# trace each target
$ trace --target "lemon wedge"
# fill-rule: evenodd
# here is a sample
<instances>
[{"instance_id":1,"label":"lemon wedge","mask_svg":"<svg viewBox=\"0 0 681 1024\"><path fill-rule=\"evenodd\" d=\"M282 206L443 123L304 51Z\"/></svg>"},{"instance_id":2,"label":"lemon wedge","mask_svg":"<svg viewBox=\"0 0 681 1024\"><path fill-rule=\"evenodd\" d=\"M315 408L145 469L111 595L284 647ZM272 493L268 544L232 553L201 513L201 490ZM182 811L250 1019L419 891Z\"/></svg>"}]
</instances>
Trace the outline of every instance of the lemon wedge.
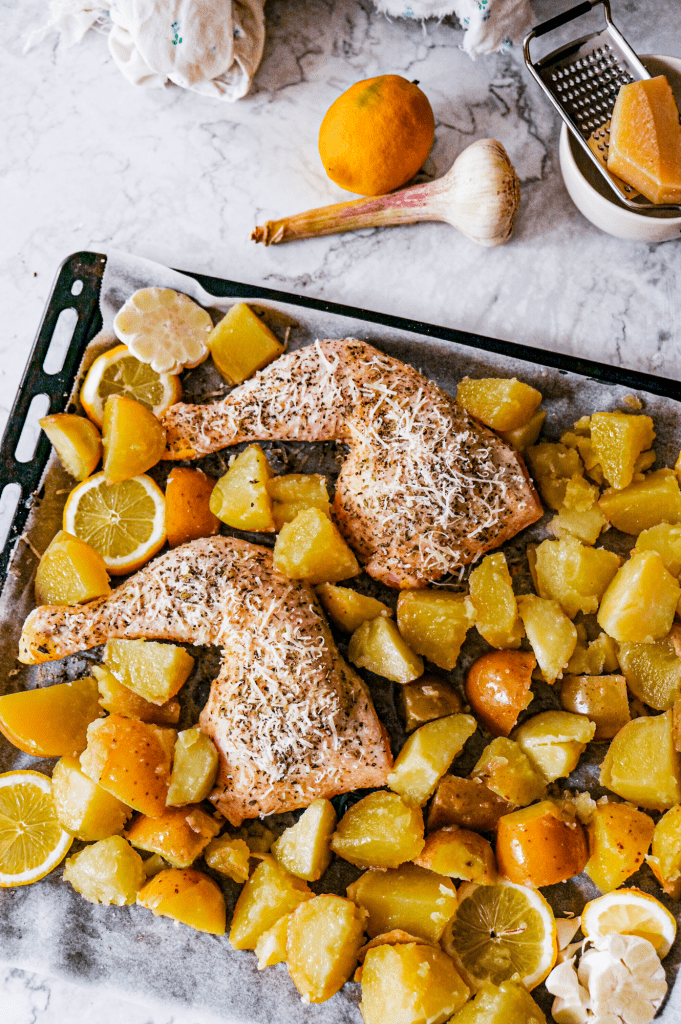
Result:
<instances>
[{"instance_id":1,"label":"lemon wedge","mask_svg":"<svg viewBox=\"0 0 681 1024\"><path fill-rule=\"evenodd\" d=\"M186 295L167 288L151 287L138 290L129 298L115 317L113 327L117 336L139 360L150 365L158 373L178 373L184 368L193 368L206 359L209 351L207 342L213 328L210 315Z\"/></svg>"},{"instance_id":2,"label":"lemon wedge","mask_svg":"<svg viewBox=\"0 0 681 1024\"><path fill-rule=\"evenodd\" d=\"M135 400L159 417L173 404L182 398L182 390L178 377L174 374L158 372L146 363L141 361L132 354L126 345L119 345L95 359L89 370L81 390L80 400L87 415L100 429L103 423L104 409L107 398L113 395L126 397Z\"/></svg>"},{"instance_id":3,"label":"lemon wedge","mask_svg":"<svg viewBox=\"0 0 681 1024\"><path fill-rule=\"evenodd\" d=\"M674 942L677 927L675 918L656 898L636 889L620 889L589 902L584 909L581 920L581 926L584 936L595 941L599 938L613 933L638 936L651 942L660 958L665 957Z\"/></svg>"},{"instance_id":4,"label":"lemon wedge","mask_svg":"<svg viewBox=\"0 0 681 1024\"><path fill-rule=\"evenodd\" d=\"M52 797L51 780L41 773L26 770L0 774L0 887L26 885L43 877L52 870L63 860L73 841L73 837L62 828L58 820Z\"/></svg>"},{"instance_id":5,"label":"lemon wedge","mask_svg":"<svg viewBox=\"0 0 681 1024\"><path fill-rule=\"evenodd\" d=\"M554 965L557 955L556 923L550 906L537 890L508 882L492 885L464 884L459 890L459 905L442 938L443 948L453 959L471 988L477 991L486 981L498 986L505 981L517 980L530 991L546 978Z\"/></svg>"},{"instance_id":6,"label":"lemon wedge","mask_svg":"<svg viewBox=\"0 0 681 1024\"><path fill-rule=\"evenodd\" d=\"M138 569L160 550L165 541L165 500L162 492L150 477L143 475L109 485L101 471L84 481L71 492L64 507L63 522L64 530L86 542L101 555L110 574L121 575Z\"/></svg>"}]
</instances>

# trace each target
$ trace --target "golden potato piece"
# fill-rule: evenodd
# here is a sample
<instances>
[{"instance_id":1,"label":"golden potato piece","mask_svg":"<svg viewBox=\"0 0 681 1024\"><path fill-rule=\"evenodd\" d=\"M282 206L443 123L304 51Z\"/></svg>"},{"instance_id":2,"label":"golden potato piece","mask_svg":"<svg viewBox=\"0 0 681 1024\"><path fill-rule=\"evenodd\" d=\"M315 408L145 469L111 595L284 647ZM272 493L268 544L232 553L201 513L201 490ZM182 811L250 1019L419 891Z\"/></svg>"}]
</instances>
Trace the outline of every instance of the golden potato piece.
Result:
<instances>
[{"instance_id":1,"label":"golden potato piece","mask_svg":"<svg viewBox=\"0 0 681 1024\"><path fill-rule=\"evenodd\" d=\"M0 696L0 732L17 748L36 757L49 757L80 754L87 744L87 729L90 724L103 715L98 702L97 684L94 679L87 677L74 681Z\"/></svg>"},{"instance_id":2,"label":"golden potato piece","mask_svg":"<svg viewBox=\"0 0 681 1024\"><path fill-rule=\"evenodd\" d=\"M333 583L357 575L361 571L356 558L331 520L319 508L308 508L298 513L294 520L282 527L274 547L274 567L292 579L305 579L314 584L329 582Z\"/></svg>"},{"instance_id":3,"label":"golden potato piece","mask_svg":"<svg viewBox=\"0 0 681 1024\"><path fill-rule=\"evenodd\" d=\"M678 578L681 571L681 525L673 525L662 523L641 532L637 538L635 550L640 551L652 550L659 554L668 572Z\"/></svg>"},{"instance_id":4,"label":"golden potato piece","mask_svg":"<svg viewBox=\"0 0 681 1024\"><path fill-rule=\"evenodd\" d=\"M610 636L618 642L649 643L664 638L671 629L681 592L679 584L665 568L661 558L655 551L644 551L633 554L617 573L602 599L597 618L600 626Z\"/></svg>"},{"instance_id":5,"label":"golden potato piece","mask_svg":"<svg viewBox=\"0 0 681 1024\"><path fill-rule=\"evenodd\" d=\"M266 967L281 963L286 962L287 952L286 948L287 944L288 924L292 915L288 914L282 917L266 932L261 935L257 941L255 948L255 953L258 961L257 966L258 970L262 970Z\"/></svg>"},{"instance_id":6,"label":"golden potato piece","mask_svg":"<svg viewBox=\"0 0 681 1024\"><path fill-rule=\"evenodd\" d=\"M367 912L366 932L372 937L397 929L403 930L418 938L435 943L439 941L446 925L456 910L457 902L456 890L452 882L437 873L411 863L406 863L396 869L388 870L374 869L367 871L347 888L347 896Z\"/></svg>"},{"instance_id":7,"label":"golden potato piece","mask_svg":"<svg viewBox=\"0 0 681 1024\"><path fill-rule=\"evenodd\" d=\"M561 809L550 800L543 800L536 804L513 812L501 818L498 825L496 851L499 872L515 884L540 887L568 880L583 870L588 858L587 842L583 828L574 816Z\"/></svg>"},{"instance_id":8,"label":"golden potato piece","mask_svg":"<svg viewBox=\"0 0 681 1024\"><path fill-rule=\"evenodd\" d=\"M409 808L396 793L378 791L368 795L349 808L339 823L331 841L331 848L334 853L361 868L375 867L394 868L419 855L424 845L423 817L420 808Z\"/></svg>"},{"instance_id":9,"label":"golden potato piece","mask_svg":"<svg viewBox=\"0 0 681 1024\"><path fill-rule=\"evenodd\" d=\"M457 401L473 416L492 429L499 431L512 431L524 426L533 416L542 399L541 393L530 386L515 379L498 379L490 378L475 380L464 378L457 386Z\"/></svg>"},{"instance_id":10,"label":"golden potato piece","mask_svg":"<svg viewBox=\"0 0 681 1024\"><path fill-rule=\"evenodd\" d=\"M168 476L165 492L165 520L167 541L170 549L192 540L215 535L220 532L220 520L210 511L210 499L217 481L200 470L176 466Z\"/></svg>"},{"instance_id":11,"label":"golden potato piece","mask_svg":"<svg viewBox=\"0 0 681 1024\"><path fill-rule=\"evenodd\" d=\"M594 737L596 726L584 715L555 710L541 713L528 719L516 728L512 736L533 764L549 783L569 775L575 768L589 741Z\"/></svg>"},{"instance_id":12,"label":"golden potato piece","mask_svg":"<svg viewBox=\"0 0 681 1024\"><path fill-rule=\"evenodd\" d=\"M646 858L658 881L666 894L674 899L678 899L681 894L681 806L677 805L668 810L660 819L655 826L653 834L651 855Z\"/></svg>"},{"instance_id":13,"label":"golden potato piece","mask_svg":"<svg viewBox=\"0 0 681 1024\"><path fill-rule=\"evenodd\" d=\"M166 443L165 431L156 416L141 403L121 395L111 395L106 399L102 429L103 463L102 468L108 485L121 482L143 474L158 463L164 454Z\"/></svg>"},{"instance_id":14,"label":"golden potato piece","mask_svg":"<svg viewBox=\"0 0 681 1024\"><path fill-rule=\"evenodd\" d=\"M354 633L365 621L369 621L380 615L389 617L393 615L393 611L387 605L373 598L347 588L336 586L330 583L323 583L316 588L317 595L325 611L333 624L348 633Z\"/></svg>"},{"instance_id":15,"label":"golden potato piece","mask_svg":"<svg viewBox=\"0 0 681 1024\"><path fill-rule=\"evenodd\" d=\"M577 633L574 625L563 611L558 601L530 595L524 595L518 598L519 610L527 636L537 660L538 665L546 681L552 685L567 665L575 649L577 641Z\"/></svg>"},{"instance_id":16,"label":"golden potato piece","mask_svg":"<svg viewBox=\"0 0 681 1024\"><path fill-rule=\"evenodd\" d=\"M475 623L475 609L467 595L451 593L443 590L423 590L401 591L397 605L397 621L400 632L406 642L414 652L427 658L440 668L450 670L455 667L461 647L468 631Z\"/></svg>"},{"instance_id":17,"label":"golden potato piece","mask_svg":"<svg viewBox=\"0 0 681 1024\"><path fill-rule=\"evenodd\" d=\"M293 521L298 513L309 508L317 508L327 516L330 516L330 504L325 476L317 474L288 474L273 477L267 481L267 490L272 500L275 528L280 531L284 524Z\"/></svg>"},{"instance_id":18,"label":"golden potato piece","mask_svg":"<svg viewBox=\"0 0 681 1024\"><path fill-rule=\"evenodd\" d=\"M39 424L51 442L64 469L79 481L84 480L94 472L102 455L102 440L98 429L90 420L82 416L65 413L49 415L39 420Z\"/></svg>"},{"instance_id":19,"label":"golden potato piece","mask_svg":"<svg viewBox=\"0 0 681 1024\"><path fill-rule=\"evenodd\" d=\"M397 705L403 719L405 731L409 733L418 727L436 719L459 713L462 709L462 701L455 689L445 680L433 675L426 675L417 681L400 686L397 695Z\"/></svg>"},{"instance_id":20,"label":"golden potato piece","mask_svg":"<svg viewBox=\"0 0 681 1024\"><path fill-rule=\"evenodd\" d=\"M392 946L387 944L370 949L367 953L361 974L362 996L361 1010L366 1024L438 1024L444 1024L468 999L470 991L456 970L451 959L440 950L421 944L401 944Z\"/></svg>"},{"instance_id":21,"label":"golden potato piece","mask_svg":"<svg viewBox=\"0 0 681 1024\"><path fill-rule=\"evenodd\" d=\"M547 1024L545 1015L529 993L521 983L510 981L504 981L498 986L486 982L451 1020L449 1024Z\"/></svg>"},{"instance_id":22,"label":"golden potato piece","mask_svg":"<svg viewBox=\"0 0 681 1024\"><path fill-rule=\"evenodd\" d=\"M445 775L440 782L430 806L427 823L428 831L448 825L456 825L478 832L494 832L500 817L512 809L511 805L493 792L478 779L466 779L451 775Z\"/></svg>"},{"instance_id":23,"label":"golden potato piece","mask_svg":"<svg viewBox=\"0 0 681 1024\"><path fill-rule=\"evenodd\" d=\"M223 835L212 839L206 847L203 855L207 865L214 870L226 875L239 884L247 881L249 876L249 863L251 851L244 841L227 835Z\"/></svg>"},{"instance_id":24,"label":"golden potato piece","mask_svg":"<svg viewBox=\"0 0 681 1024\"><path fill-rule=\"evenodd\" d=\"M438 830L427 836L424 848L419 856L415 860L415 864L440 874L478 884L494 884L497 879L497 867L494 853L489 842L477 833L452 825Z\"/></svg>"},{"instance_id":25,"label":"golden potato piece","mask_svg":"<svg viewBox=\"0 0 681 1024\"><path fill-rule=\"evenodd\" d=\"M543 500L550 507L558 511L564 502L568 483L576 475L583 475L583 466L578 450L561 443L543 442L525 449L524 456L529 466L534 480Z\"/></svg>"},{"instance_id":26,"label":"golden potato piece","mask_svg":"<svg viewBox=\"0 0 681 1024\"><path fill-rule=\"evenodd\" d=\"M536 548L536 566L539 594L542 598L557 600L571 620L580 611L586 614L595 612L606 590L622 563L621 558L613 552L584 545L574 537L567 537L561 540L545 540Z\"/></svg>"},{"instance_id":27,"label":"golden potato piece","mask_svg":"<svg viewBox=\"0 0 681 1024\"><path fill-rule=\"evenodd\" d=\"M618 646L614 640L602 631L597 638L590 642L586 643L586 632L583 637L578 635L578 642L567 666L567 672L573 675L599 675L603 672L613 674L619 670Z\"/></svg>"},{"instance_id":28,"label":"golden potato piece","mask_svg":"<svg viewBox=\"0 0 681 1024\"><path fill-rule=\"evenodd\" d=\"M519 651L493 651L481 656L469 668L466 678L466 696L473 710L487 730L494 736L507 736L515 725L521 711L528 707L532 699L531 687L533 670L536 665L536 658L531 652Z\"/></svg>"},{"instance_id":29,"label":"golden potato piece","mask_svg":"<svg viewBox=\"0 0 681 1024\"><path fill-rule=\"evenodd\" d=\"M312 881L319 880L328 867L331 859L331 837L334 831L337 819L336 812L328 799L318 798L309 805L295 824L284 831L272 846L271 851L277 861L293 874L301 878Z\"/></svg>"},{"instance_id":30,"label":"golden potato piece","mask_svg":"<svg viewBox=\"0 0 681 1024\"><path fill-rule=\"evenodd\" d=\"M368 670L394 682L407 683L419 678L423 674L424 666L422 658L413 651L403 638L396 623L393 620L380 616L370 621L365 621L351 636L348 647L348 659L357 666Z\"/></svg>"},{"instance_id":31,"label":"golden potato piece","mask_svg":"<svg viewBox=\"0 0 681 1024\"><path fill-rule=\"evenodd\" d=\"M281 917L290 913L301 903L312 898L314 894L305 882L289 873L269 855L265 855L242 889L235 907L229 936L231 945L236 949L255 949L259 937L271 929Z\"/></svg>"},{"instance_id":32,"label":"golden potato piece","mask_svg":"<svg viewBox=\"0 0 681 1024\"><path fill-rule=\"evenodd\" d=\"M66 860L63 875L64 880L71 883L74 889L91 903L122 906L135 903L138 891L144 886L146 879L142 859L122 836L111 836L86 847L80 852Z\"/></svg>"},{"instance_id":33,"label":"golden potato piece","mask_svg":"<svg viewBox=\"0 0 681 1024\"><path fill-rule=\"evenodd\" d=\"M672 708L681 688L681 659L677 654L673 640L669 636L652 643L620 643L619 648L619 658L624 676L631 692L645 704L657 710L668 710Z\"/></svg>"},{"instance_id":34,"label":"golden potato piece","mask_svg":"<svg viewBox=\"0 0 681 1024\"><path fill-rule=\"evenodd\" d=\"M587 675L580 676L566 675L562 681L560 699L564 709L575 714L585 715L595 724L594 740L599 741L612 739L616 734L630 719L630 714L625 677L621 675L607 675L603 676Z\"/></svg>"},{"instance_id":35,"label":"golden potato piece","mask_svg":"<svg viewBox=\"0 0 681 1024\"><path fill-rule=\"evenodd\" d=\"M267 487L268 481L272 478L273 474L265 455L260 446L254 443L237 455L227 471L216 483L210 498L209 509L217 518L230 527L243 530L258 532L274 532L275 528L272 503Z\"/></svg>"},{"instance_id":36,"label":"golden potato piece","mask_svg":"<svg viewBox=\"0 0 681 1024\"><path fill-rule=\"evenodd\" d=\"M35 591L37 604L52 605L74 605L108 595L111 591L107 569L102 556L86 542L60 529L55 536L41 558L36 572Z\"/></svg>"},{"instance_id":37,"label":"golden potato piece","mask_svg":"<svg viewBox=\"0 0 681 1024\"><path fill-rule=\"evenodd\" d=\"M499 551L486 556L469 577L470 599L475 611L475 624L478 631L489 644L496 648L516 648L520 646L524 631L519 617L516 599L513 591L511 579L504 554Z\"/></svg>"},{"instance_id":38,"label":"golden potato piece","mask_svg":"<svg viewBox=\"0 0 681 1024\"><path fill-rule=\"evenodd\" d=\"M493 740L483 751L471 775L477 778L493 792L511 805L523 807L544 795L546 787L545 780L516 742L506 738L501 737Z\"/></svg>"},{"instance_id":39,"label":"golden potato piece","mask_svg":"<svg viewBox=\"0 0 681 1024\"><path fill-rule=\"evenodd\" d=\"M624 799L642 808L664 810L681 802L681 761L673 743L672 713L669 711L658 716L637 718L623 726L612 741L601 766L600 783Z\"/></svg>"},{"instance_id":40,"label":"golden potato piece","mask_svg":"<svg viewBox=\"0 0 681 1024\"><path fill-rule=\"evenodd\" d=\"M607 489L599 500L599 506L611 524L622 532L636 535L661 523L676 524L681 522L681 493L678 480L672 469L662 469L648 474L641 480L636 480L623 490Z\"/></svg>"},{"instance_id":41,"label":"golden potato piece","mask_svg":"<svg viewBox=\"0 0 681 1024\"><path fill-rule=\"evenodd\" d=\"M132 812L130 808L83 774L77 757L67 755L61 758L54 767L52 778L52 794L58 818L62 827L80 840L91 842L108 838L121 832Z\"/></svg>"},{"instance_id":42,"label":"golden potato piece","mask_svg":"<svg viewBox=\"0 0 681 1024\"><path fill-rule=\"evenodd\" d=\"M597 412L591 416L590 434L594 454L602 468L606 480L615 489L622 489L631 483L635 470L636 461L640 454L650 448L655 437L652 418L645 415L632 415L619 412Z\"/></svg>"},{"instance_id":43,"label":"golden potato piece","mask_svg":"<svg viewBox=\"0 0 681 1024\"><path fill-rule=\"evenodd\" d=\"M147 883L137 896L137 903L151 910L155 916L165 916L200 931L224 936L226 924L226 910L224 898L218 886L210 877L199 871L191 868L182 869L172 868L158 873Z\"/></svg>"},{"instance_id":44,"label":"golden potato piece","mask_svg":"<svg viewBox=\"0 0 681 1024\"><path fill-rule=\"evenodd\" d=\"M557 514L549 524L549 531L559 539L572 536L586 544L594 544L601 532L608 526L608 522L598 505L599 491L598 487L590 483L580 475L575 475L567 483L565 496Z\"/></svg>"},{"instance_id":45,"label":"golden potato piece","mask_svg":"<svg viewBox=\"0 0 681 1024\"><path fill-rule=\"evenodd\" d=\"M417 729L407 740L396 760L393 769L387 778L387 783L394 792L398 793L408 807L422 807L434 792L440 779L463 748L466 742L476 730L477 724L473 716L457 714L431 722Z\"/></svg>"},{"instance_id":46,"label":"golden potato piece","mask_svg":"<svg viewBox=\"0 0 681 1024\"><path fill-rule=\"evenodd\" d=\"M290 975L305 1003L321 1003L332 997L350 978L357 964L359 950L363 942L365 913L349 900L332 894L318 896L298 906L289 919L287 931L286 957Z\"/></svg>"},{"instance_id":47,"label":"golden potato piece","mask_svg":"<svg viewBox=\"0 0 681 1024\"><path fill-rule=\"evenodd\" d=\"M273 333L253 311L247 304L236 302L211 331L206 341L214 362L221 375L232 385L239 384L267 365L283 353L284 347Z\"/></svg>"},{"instance_id":48,"label":"golden potato piece","mask_svg":"<svg viewBox=\"0 0 681 1024\"><path fill-rule=\"evenodd\" d=\"M105 665L92 665L92 671L97 683L100 696L99 703L107 712L159 725L177 725L180 715L180 705L178 700L174 698L160 705L150 702L119 682L110 670Z\"/></svg>"},{"instance_id":49,"label":"golden potato piece","mask_svg":"<svg viewBox=\"0 0 681 1024\"><path fill-rule=\"evenodd\" d=\"M220 830L220 826L213 818L200 808L196 807L168 808L159 816L152 818L142 815L135 817L124 834L133 847L157 854L175 868L189 868Z\"/></svg>"},{"instance_id":50,"label":"golden potato piece","mask_svg":"<svg viewBox=\"0 0 681 1024\"><path fill-rule=\"evenodd\" d=\"M104 652L104 663L120 683L150 702L159 705L165 704L176 695L188 678L194 666L194 660L185 649L173 644L135 639L112 639L107 642Z\"/></svg>"},{"instance_id":51,"label":"golden potato piece","mask_svg":"<svg viewBox=\"0 0 681 1024\"><path fill-rule=\"evenodd\" d=\"M189 804L198 803L207 798L213 787L218 767L218 753L213 741L196 725L195 727L179 732L175 745L173 763L167 800L168 806L183 806Z\"/></svg>"},{"instance_id":52,"label":"golden potato piece","mask_svg":"<svg viewBox=\"0 0 681 1024\"><path fill-rule=\"evenodd\" d=\"M514 430L506 431L498 431L499 435L505 443L513 447L522 452L529 447L535 445L541 432L546 416L546 412L542 410L538 410L526 423Z\"/></svg>"},{"instance_id":53,"label":"golden potato piece","mask_svg":"<svg viewBox=\"0 0 681 1024\"><path fill-rule=\"evenodd\" d=\"M626 804L609 802L598 803L587 826L590 855L584 870L602 892L609 892L619 887L642 866L652 840L655 826L653 820L643 812Z\"/></svg>"}]
</instances>

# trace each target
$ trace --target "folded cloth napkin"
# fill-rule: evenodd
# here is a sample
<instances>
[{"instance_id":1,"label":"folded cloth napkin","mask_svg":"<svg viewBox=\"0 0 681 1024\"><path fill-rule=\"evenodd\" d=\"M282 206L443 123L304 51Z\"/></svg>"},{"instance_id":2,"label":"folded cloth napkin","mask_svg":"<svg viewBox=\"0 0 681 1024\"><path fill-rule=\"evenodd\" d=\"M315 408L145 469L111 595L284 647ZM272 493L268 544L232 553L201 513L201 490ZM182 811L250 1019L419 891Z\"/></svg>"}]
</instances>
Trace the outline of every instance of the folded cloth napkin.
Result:
<instances>
[{"instance_id":1,"label":"folded cloth napkin","mask_svg":"<svg viewBox=\"0 0 681 1024\"><path fill-rule=\"evenodd\" d=\"M453 14L458 18L465 31L461 48L474 59L478 55L506 49L522 38L529 28L532 20L529 0L373 0L378 10L389 16L417 19L440 18Z\"/></svg>"},{"instance_id":2,"label":"folded cloth napkin","mask_svg":"<svg viewBox=\"0 0 681 1024\"><path fill-rule=\"evenodd\" d=\"M28 37L24 52L37 44L52 30L58 31L67 46L80 41L89 28L108 29L109 49L117 65L130 83L151 87L161 87L170 82L203 95L222 100L235 101L247 93L262 56L265 34L263 7L265 0L51 0L49 23Z\"/></svg>"}]
</instances>

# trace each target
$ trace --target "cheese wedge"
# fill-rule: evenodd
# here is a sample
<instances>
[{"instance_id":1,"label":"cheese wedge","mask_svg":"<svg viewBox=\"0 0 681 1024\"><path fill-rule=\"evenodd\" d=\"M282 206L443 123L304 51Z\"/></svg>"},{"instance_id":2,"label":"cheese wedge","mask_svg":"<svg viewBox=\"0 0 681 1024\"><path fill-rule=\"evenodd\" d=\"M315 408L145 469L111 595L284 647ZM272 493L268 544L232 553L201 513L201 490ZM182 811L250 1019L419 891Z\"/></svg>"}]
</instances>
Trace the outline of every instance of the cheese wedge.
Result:
<instances>
[{"instance_id":1,"label":"cheese wedge","mask_svg":"<svg viewBox=\"0 0 681 1024\"><path fill-rule=\"evenodd\" d=\"M638 190L652 203L681 203L681 127L678 109L670 86L665 76L659 76L648 80L638 81L622 86L617 98L612 118L607 166L608 170Z\"/></svg>"}]
</instances>

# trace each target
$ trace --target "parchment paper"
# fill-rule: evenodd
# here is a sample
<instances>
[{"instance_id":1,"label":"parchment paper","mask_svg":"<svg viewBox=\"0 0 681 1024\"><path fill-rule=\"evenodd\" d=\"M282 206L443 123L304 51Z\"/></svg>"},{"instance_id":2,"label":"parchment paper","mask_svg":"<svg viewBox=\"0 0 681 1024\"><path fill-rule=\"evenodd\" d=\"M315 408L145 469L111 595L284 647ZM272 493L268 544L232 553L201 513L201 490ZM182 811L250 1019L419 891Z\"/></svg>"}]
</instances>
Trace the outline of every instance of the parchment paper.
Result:
<instances>
[{"instance_id":1,"label":"parchment paper","mask_svg":"<svg viewBox=\"0 0 681 1024\"><path fill-rule=\"evenodd\" d=\"M258 973L253 953L233 951L227 939L199 933L135 906L119 908L90 905L63 882L60 868L35 885L0 891L0 958L13 965L110 988L124 998L167 1003L244 1024L360 1024L359 986L351 982L327 1004L303 1006L283 964ZM462 376L517 376L542 391L547 415L543 437L554 441L584 413L624 408L625 389L518 360L345 317L260 299L250 302L291 350L321 338L358 337L417 367L451 393ZM60 526L61 510L73 482L52 459L35 499L25 534L28 542L18 541L0 600L0 692L5 693L80 677L101 657L101 648L40 667L19 666L15 660L22 623L34 604L33 583L38 557ZM102 333L90 344L69 409L79 410L77 395L83 374L96 355L116 342L111 327L114 314L136 288L152 285L172 287L189 294L218 318L234 302L209 295L192 279L150 262L113 252L109 255L101 289ZM334 444L263 443L275 472L324 472L333 484L344 449ZM657 466L674 465L681 445L681 404L639 391L644 411L655 419ZM182 694L182 728L195 721L218 667L217 651L192 648L198 663ZM517 593L532 591L524 552L527 542L543 540L551 513L505 547ZM587 877L583 876L543 890L557 914L580 911L584 902L600 894ZM214 401L229 390L208 361L183 377L186 401ZM394 685L365 672L379 714L387 727L396 753L405 738L393 702ZM572 777L560 788L587 789L598 798L604 791L598 786L598 769L607 746L591 744ZM54 763L23 755L0 736L0 772L27 767L49 773ZM323 879L311 888L340 893L361 872L336 859ZM469 663L488 647L472 629L451 680L460 687ZM478 730L452 768L455 774L467 775L488 739ZM626 883L654 894L681 919L681 909L664 896L646 866ZM362 575L348 584L395 605L397 594ZM528 715L559 705L553 689L538 682ZM659 1019L671 1024L681 1020L681 986L676 986ZM207 457L198 464L213 476L221 475L234 448ZM610 549L628 553L634 541L610 529L598 543ZM679 939L664 962L671 988L680 962ZM217 874L230 912L240 889ZM533 993L550 1019L551 998L542 986ZM295 820L295 814L268 819L276 832ZM162 485L173 464L163 464L151 472ZM585 618L590 637L598 634L592 617ZM273 543L260 535L241 534L259 543ZM336 635L341 650L345 653L347 637Z\"/></svg>"}]
</instances>

